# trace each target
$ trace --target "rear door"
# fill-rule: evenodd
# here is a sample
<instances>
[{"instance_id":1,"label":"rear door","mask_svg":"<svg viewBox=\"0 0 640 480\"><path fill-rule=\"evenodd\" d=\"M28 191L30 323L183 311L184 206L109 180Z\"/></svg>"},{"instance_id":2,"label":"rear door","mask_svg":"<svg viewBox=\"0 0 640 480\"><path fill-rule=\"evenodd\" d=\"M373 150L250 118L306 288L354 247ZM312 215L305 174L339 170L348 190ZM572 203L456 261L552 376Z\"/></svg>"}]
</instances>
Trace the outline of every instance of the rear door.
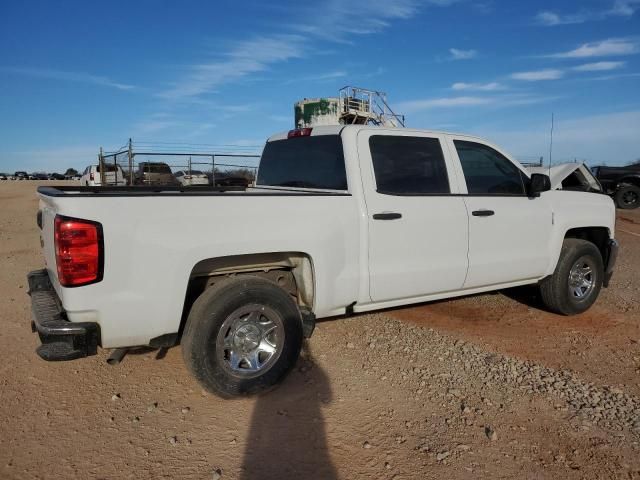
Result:
<instances>
[{"instance_id":1,"label":"rear door","mask_svg":"<svg viewBox=\"0 0 640 480\"><path fill-rule=\"evenodd\" d=\"M468 221L464 198L452 194L458 193L458 183L450 160L444 153L445 138L441 135L401 130L360 130L357 141L368 219L370 295L374 302L387 301L457 290L463 286L467 270Z\"/></svg>"},{"instance_id":2,"label":"rear door","mask_svg":"<svg viewBox=\"0 0 640 480\"><path fill-rule=\"evenodd\" d=\"M552 224L552 212L550 203L543 193L540 197L530 198L526 194L529 177L518 165L494 147L467 137L449 136L449 148L458 160L467 193L464 199L469 215L469 269L464 288L481 287L539 278L544 275L547 267Z\"/></svg>"}]
</instances>

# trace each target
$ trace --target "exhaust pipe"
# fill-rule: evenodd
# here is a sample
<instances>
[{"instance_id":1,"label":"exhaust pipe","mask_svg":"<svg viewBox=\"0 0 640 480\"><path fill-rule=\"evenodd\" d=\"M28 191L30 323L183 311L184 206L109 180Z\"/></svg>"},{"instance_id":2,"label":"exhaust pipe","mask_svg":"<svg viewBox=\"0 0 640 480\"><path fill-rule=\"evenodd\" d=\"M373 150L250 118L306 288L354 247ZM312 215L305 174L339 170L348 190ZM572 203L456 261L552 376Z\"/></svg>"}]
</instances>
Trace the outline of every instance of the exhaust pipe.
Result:
<instances>
[{"instance_id":1,"label":"exhaust pipe","mask_svg":"<svg viewBox=\"0 0 640 480\"><path fill-rule=\"evenodd\" d=\"M123 348L116 348L118 349L114 349L107 360L108 364L113 366L119 364L127 353L129 349Z\"/></svg>"}]
</instances>

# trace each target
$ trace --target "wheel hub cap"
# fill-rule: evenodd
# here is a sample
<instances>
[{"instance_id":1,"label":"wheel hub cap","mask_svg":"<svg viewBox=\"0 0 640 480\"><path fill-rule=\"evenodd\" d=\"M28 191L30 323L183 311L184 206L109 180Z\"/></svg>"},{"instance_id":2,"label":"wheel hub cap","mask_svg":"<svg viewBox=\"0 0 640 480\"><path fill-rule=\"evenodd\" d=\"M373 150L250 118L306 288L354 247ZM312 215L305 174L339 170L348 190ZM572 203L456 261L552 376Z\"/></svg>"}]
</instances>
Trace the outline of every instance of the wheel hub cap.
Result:
<instances>
[{"instance_id":1,"label":"wheel hub cap","mask_svg":"<svg viewBox=\"0 0 640 480\"><path fill-rule=\"evenodd\" d=\"M588 296L593 289L595 284L592 265L588 262L582 259L574 264L569 273L569 283L570 291L575 298L582 299Z\"/></svg>"},{"instance_id":2,"label":"wheel hub cap","mask_svg":"<svg viewBox=\"0 0 640 480\"><path fill-rule=\"evenodd\" d=\"M255 349L259 345L261 338L261 334L258 328L251 324L247 324L238 328L234 335L233 344L245 353Z\"/></svg>"},{"instance_id":3,"label":"wheel hub cap","mask_svg":"<svg viewBox=\"0 0 640 480\"><path fill-rule=\"evenodd\" d=\"M249 305L239 308L227 317L220 329L216 342L216 350L219 361L233 374L247 377L260 375L278 359L284 343L284 328L280 316L274 311L264 305Z\"/></svg>"}]
</instances>

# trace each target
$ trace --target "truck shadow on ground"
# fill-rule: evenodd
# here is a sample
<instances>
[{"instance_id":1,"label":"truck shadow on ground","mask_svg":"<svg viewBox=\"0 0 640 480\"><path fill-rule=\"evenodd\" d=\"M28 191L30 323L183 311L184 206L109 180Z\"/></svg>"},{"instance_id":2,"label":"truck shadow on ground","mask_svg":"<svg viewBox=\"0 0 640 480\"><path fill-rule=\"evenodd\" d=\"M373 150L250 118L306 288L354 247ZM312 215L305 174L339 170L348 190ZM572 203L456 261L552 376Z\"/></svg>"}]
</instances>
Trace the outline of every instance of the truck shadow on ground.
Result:
<instances>
[{"instance_id":1,"label":"truck shadow on ground","mask_svg":"<svg viewBox=\"0 0 640 480\"><path fill-rule=\"evenodd\" d=\"M240 478L245 480L264 479L283 479L287 478L332 480L338 477L330 458L322 408L333 400L327 375L315 361L306 346L295 369L278 388L259 397L255 404L248 433Z\"/></svg>"},{"instance_id":2,"label":"truck shadow on ground","mask_svg":"<svg viewBox=\"0 0 640 480\"><path fill-rule=\"evenodd\" d=\"M426 302L417 303L377 310L375 313L386 314L399 320L414 320L418 323L426 317L447 317L474 324L499 320L505 315L504 302L500 303L500 297L505 297L516 302L507 308L510 315L519 313L517 308L528 307L549 314L555 315L544 305L537 286L522 286L512 288ZM318 323L344 320L350 316L348 315L319 319ZM487 300L492 303L492 298L496 299L494 308L487 308ZM367 316L370 312L352 314L356 316ZM486 300L483 302L473 303L474 299Z\"/></svg>"},{"instance_id":3,"label":"truck shadow on ground","mask_svg":"<svg viewBox=\"0 0 640 480\"><path fill-rule=\"evenodd\" d=\"M534 285L526 285L524 286L511 288L499 291L503 295L517 302L529 307L549 313L552 313L544 304L538 287Z\"/></svg>"}]
</instances>

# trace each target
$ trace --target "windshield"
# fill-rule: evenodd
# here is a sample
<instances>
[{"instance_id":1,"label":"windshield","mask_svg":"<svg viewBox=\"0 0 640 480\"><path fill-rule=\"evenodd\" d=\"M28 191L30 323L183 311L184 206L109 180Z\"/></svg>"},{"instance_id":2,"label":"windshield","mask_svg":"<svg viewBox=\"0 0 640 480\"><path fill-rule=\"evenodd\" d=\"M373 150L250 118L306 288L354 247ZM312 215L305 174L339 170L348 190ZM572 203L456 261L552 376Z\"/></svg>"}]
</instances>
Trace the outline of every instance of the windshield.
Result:
<instances>
[{"instance_id":1,"label":"windshield","mask_svg":"<svg viewBox=\"0 0 640 480\"><path fill-rule=\"evenodd\" d=\"M322 135L318 136L295 137L290 139L273 141L266 144L261 160L256 185L311 188L339 190L347 190L347 183L341 138L337 135Z\"/></svg>"}]
</instances>

